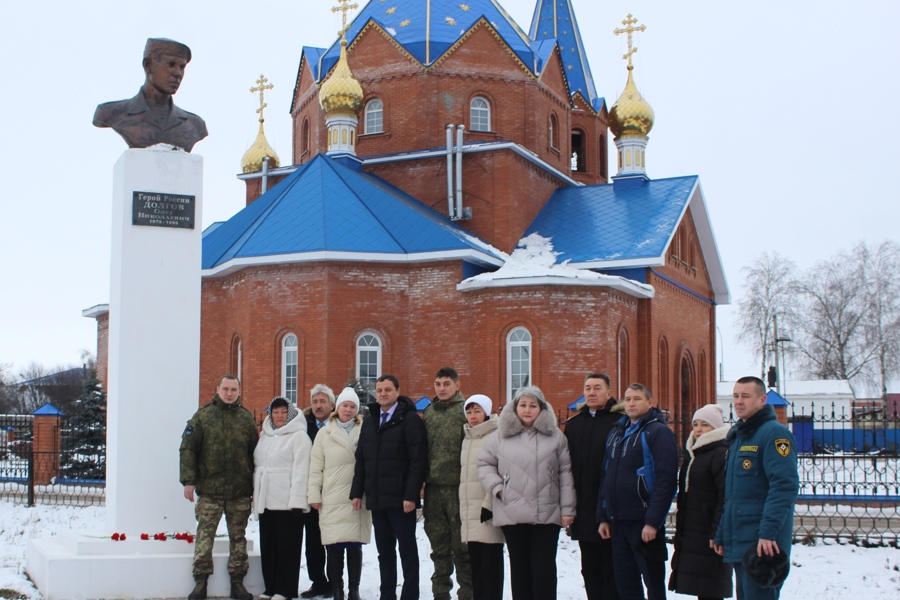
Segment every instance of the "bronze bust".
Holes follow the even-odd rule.
[[[190,153],[195,143],[205,138],[208,134],[205,122],[198,116],[176,107],[171,97],[177,92],[183,78],[186,65],[191,61],[191,50],[185,45],[172,40],[160,38],[149,38],[146,43],[142,63],[146,76],[145,82],[137,95],[130,99],[104,103],[97,106],[92,123],[98,127],[111,127],[123,138],[130,148],[144,148],[161,143],[171,144]]]

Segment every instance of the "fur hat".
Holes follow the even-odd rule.
[[[753,544],[744,555],[742,565],[747,577],[757,585],[764,588],[778,588],[785,580],[789,574],[790,564],[786,553],[782,551],[773,556],[764,555],[758,557],[757,550],[757,545]]]
[[[471,396],[465,401],[464,410],[467,409],[470,404],[475,404],[479,405],[487,416],[490,417],[492,409],[492,400],[485,395],[480,394],[476,394]]]
[[[716,430],[724,425],[723,412],[723,408],[715,404],[708,404],[695,411],[691,422],[699,420],[706,422]]]
[[[356,406],[358,411],[360,407],[360,401],[358,396],[354,389],[349,387],[347,387],[342,390],[337,399],[335,405],[336,409],[344,402],[348,401],[353,402]]]

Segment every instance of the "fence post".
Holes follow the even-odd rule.
[[[35,487],[34,458],[34,452],[33,447],[28,453],[28,466],[27,489],[27,506],[32,508],[35,504]]]
[[[32,413],[34,418],[33,431],[32,456],[30,475],[35,485],[49,485],[59,473],[60,457],[60,418],[63,413],[49,402]],[[36,454],[38,460],[33,460]]]

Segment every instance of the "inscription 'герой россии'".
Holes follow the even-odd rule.
[[[133,195],[132,225],[194,229],[195,209],[195,196],[135,191]]]

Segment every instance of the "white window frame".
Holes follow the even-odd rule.
[[[507,402],[511,402],[519,388],[532,384],[533,380],[532,372],[533,360],[533,351],[532,337],[527,328],[517,327],[510,331],[506,338],[506,374]],[[525,362],[520,355],[523,348],[527,354],[527,379],[523,382],[513,380],[521,377],[521,370],[513,370]]]
[[[470,131],[476,131],[491,132],[491,105],[487,98],[480,96],[475,96],[470,103]]]
[[[298,359],[298,337],[292,333],[288,333],[282,338],[281,366],[281,380],[282,396],[295,404],[297,403],[297,397],[299,368]]]
[[[368,101],[365,108],[365,134],[375,134],[384,132],[384,124],[383,120],[384,106],[383,101],[377,98]]]
[[[356,377],[364,381],[367,385],[374,386],[376,380],[382,373],[382,354],[384,345],[380,336],[373,332],[368,331],[363,333],[357,338],[355,351],[356,359]],[[362,356],[363,352],[370,353],[375,351],[375,377],[367,376],[363,378],[362,367],[364,363]],[[367,360],[365,364],[369,365],[372,363]]]

